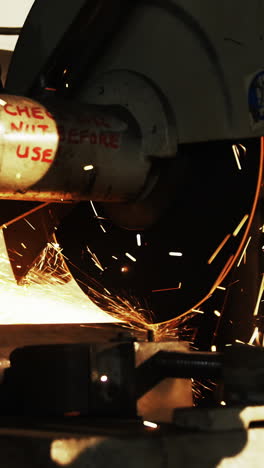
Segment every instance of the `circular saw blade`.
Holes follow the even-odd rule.
[[[231,142],[222,142],[190,145],[180,148],[177,161],[168,181],[168,186],[173,182],[174,190],[169,203],[156,223],[145,230],[137,231],[123,229],[114,224],[100,204],[82,205],[76,208],[70,216],[64,220],[59,229],[59,238],[67,257],[84,272],[81,280],[93,288],[95,279],[99,291],[106,289],[115,296],[137,299],[143,308],[149,309],[154,313],[154,322],[162,322],[198,309],[201,304],[212,295],[217,286],[221,285],[231,268],[237,266],[249,238],[248,233],[254,214],[262,180],[263,154],[260,150],[259,141],[249,140],[235,145]],[[234,151],[239,151],[240,170]],[[78,277],[79,273],[73,269],[74,275]],[[102,302],[103,308],[108,305]]]

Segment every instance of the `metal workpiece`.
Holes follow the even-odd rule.
[[[126,202],[147,196],[157,181],[159,174],[152,163],[153,153],[145,153],[140,126],[128,110],[120,106],[101,106],[78,104],[60,101],[51,101],[43,105],[30,99],[3,94],[0,98],[0,145],[1,153],[0,198],[22,200],[68,202],[85,200]]]

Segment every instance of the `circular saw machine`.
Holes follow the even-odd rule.
[[[234,5],[226,3],[218,7],[219,23],[214,24],[211,3],[204,4],[201,12],[193,1],[185,5],[175,1],[133,3],[114,1],[79,1],[62,6],[60,1],[44,2],[40,0],[35,2],[25,23],[13,56],[1,102],[2,167],[0,183],[1,198],[15,201],[2,202],[2,224],[8,226],[4,233],[9,251],[15,250],[22,257],[10,256],[16,279],[22,280],[49,239],[55,226],[70,269],[92,298],[94,289],[101,294],[101,306],[107,311],[107,304],[103,292],[107,290],[111,297],[119,296],[138,301],[141,307],[152,310],[154,322],[161,322],[195,311],[201,312],[201,304],[216,292],[210,307],[221,311],[229,295],[227,276],[243,263],[251,236],[250,231],[260,193],[262,170],[262,149],[258,138],[262,133],[262,100],[261,43],[256,36],[248,55],[239,51],[251,30],[244,29],[242,15],[237,24],[236,40],[229,33]],[[11,222],[34,209],[38,225],[36,236],[27,229],[24,221]],[[248,278],[252,307],[257,298],[260,270]],[[254,8],[244,7],[249,24],[255,25]],[[26,253],[21,245],[30,235],[30,249]]]

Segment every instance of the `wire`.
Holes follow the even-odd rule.
[[[18,27],[0,27],[0,35],[19,35],[21,31],[22,28]]]

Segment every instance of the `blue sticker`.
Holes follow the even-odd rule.
[[[250,83],[248,93],[248,100],[249,110],[254,124],[264,120],[264,71],[260,71],[260,72],[256,74]]]

